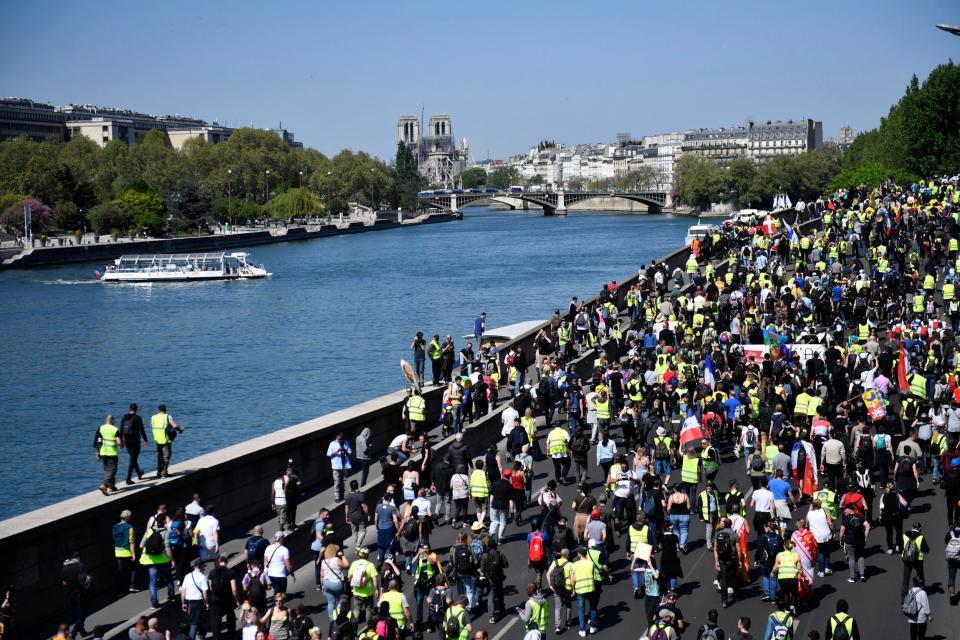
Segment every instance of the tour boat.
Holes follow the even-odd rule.
[[[694,239],[702,239],[711,233],[714,227],[708,224],[702,224],[698,218],[698,223],[689,227],[685,239],[685,245],[690,246]]]
[[[254,265],[247,262],[248,254],[243,252],[221,253],[133,255],[126,255],[116,259],[113,265],[108,266],[102,271],[95,271],[95,277],[103,282],[173,282],[264,278],[271,275],[262,265]]]

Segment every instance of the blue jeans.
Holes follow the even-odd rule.
[[[327,602],[327,611],[328,615],[332,620],[334,610],[336,607],[340,597],[343,593],[343,586],[341,581],[337,580],[330,580],[328,579],[323,581],[323,587]]]
[[[689,530],[690,515],[678,514],[671,514],[669,517],[671,522],[679,537],[679,543],[681,547],[685,547],[687,541]]]
[[[940,458],[937,456],[932,456],[932,478],[933,482],[937,482],[940,478],[941,473],[940,466]]]
[[[598,595],[596,591],[584,594],[579,594],[576,596],[578,608],[579,628],[582,631],[586,631],[587,616],[585,609],[588,604],[590,608],[589,617],[589,627],[596,627],[597,615]]]
[[[662,478],[671,476],[672,471],[672,467],[669,459],[654,459],[654,465],[655,473]]]
[[[674,591],[678,588],[678,578],[674,576],[669,576],[667,580],[669,590]]]
[[[400,465],[404,464],[409,458],[401,449],[395,448],[388,448],[387,452],[388,456],[395,452],[397,455],[397,463]]]
[[[643,585],[643,573],[631,571],[631,580],[632,588],[636,591],[641,589]]]
[[[960,562],[954,561],[948,561],[947,569],[948,575],[948,588],[955,588],[956,582],[956,577],[958,566],[960,566]]]
[[[462,575],[458,584],[458,590],[461,595],[466,597],[468,602],[467,607],[467,611],[471,611],[478,605],[478,593],[476,587],[476,576],[472,575]]]
[[[569,424],[568,429],[569,434],[572,438],[576,434],[579,427],[580,420],[580,416],[572,413],[568,413]]]
[[[150,597],[151,605],[157,608],[158,604],[158,592],[157,587],[158,581],[158,577],[162,577],[167,582],[167,588],[168,600],[174,599],[174,585],[172,577],[170,564],[164,564],[148,565],[148,588]]]
[[[367,482],[369,470],[373,460],[367,459],[358,459],[358,462],[361,466],[361,475],[360,486],[364,486]]]
[[[768,597],[772,600],[776,600],[777,586],[778,583],[777,578],[769,576],[769,570],[763,570],[761,573],[762,585],[761,583],[762,590],[762,594]]]
[[[204,601],[202,600],[187,600],[188,607],[187,620],[189,624],[188,637],[192,640],[197,637],[202,628]]]

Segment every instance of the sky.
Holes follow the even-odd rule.
[[[6,47],[0,67],[0,95],[24,97],[55,104],[90,103],[158,114],[179,113],[234,126],[277,127],[280,123],[308,146],[332,155],[344,148],[364,150],[391,161],[396,149],[396,120],[402,114],[450,114],[456,138],[467,137],[474,160],[520,154],[544,138],[569,144],[614,141],[618,131],[638,136],[701,127],[741,125],[748,117],[758,121],[809,118],[823,120],[825,137],[834,137],[847,121],[858,131],[874,128],[901,94],[914,72],[922,79],[934,66],[960,56],[960,38],[935,29],[935,23],[960,24],[960,4],[956,0],[759,2],[529,0],[470,2],[354,0],[350,2],[217,0],[146,2],[104,0],[94,3],[36,0],[32,2],[0,2]]]

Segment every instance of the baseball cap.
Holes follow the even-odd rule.
[[[591,512],[591,517],[595,518],[599,518],[601,514],[600,510],[598,508],[594,508]]]

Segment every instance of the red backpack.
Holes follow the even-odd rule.
[[[528,560],[532,563],[537,563],[543,561],[544,557],[544,548],[542,536],[543,536],[542,532],[536,532],[531,534],[531,540],[528,552]]]

